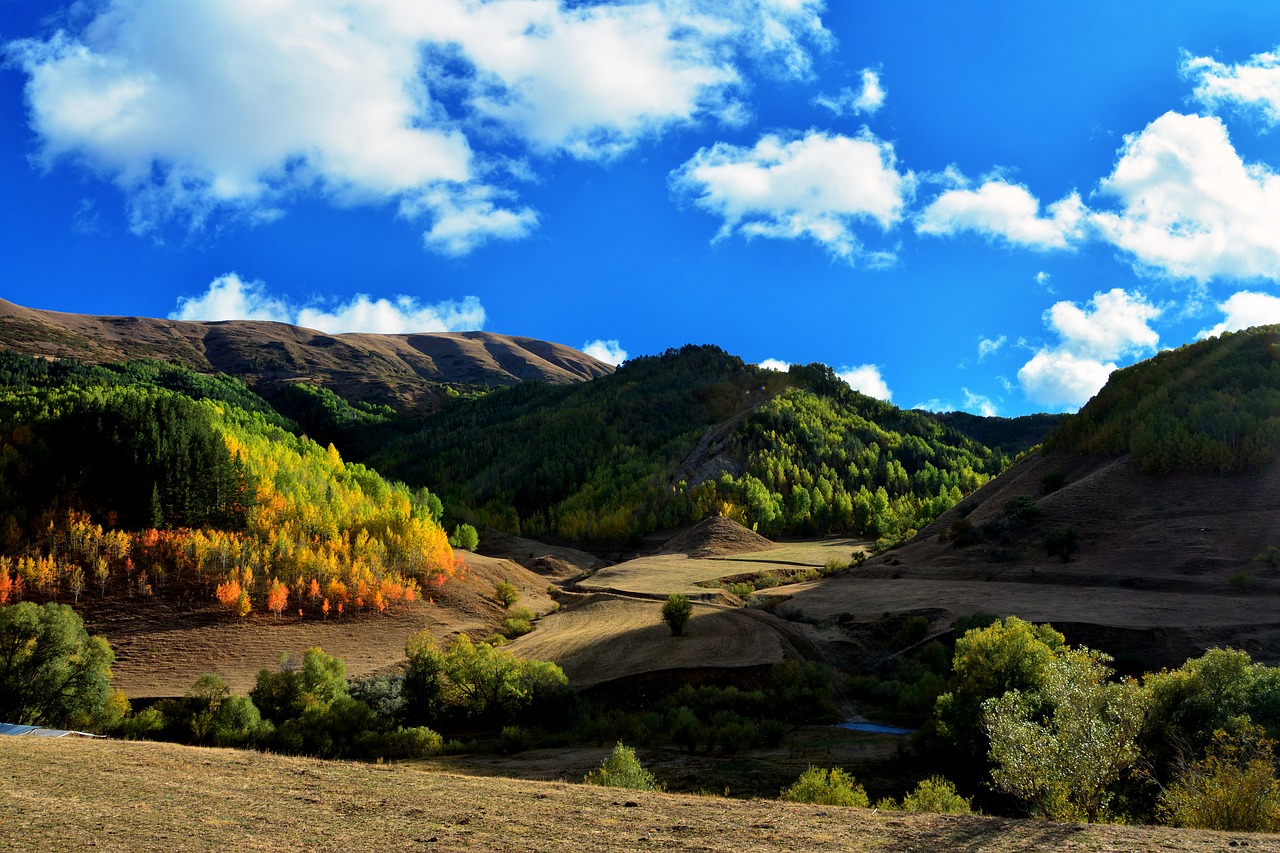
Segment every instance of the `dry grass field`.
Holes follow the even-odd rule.
[[[848,808],[638,792],[579,785],[457,776],[402,765],[376,766],[149,743],[0,738],[0,762],[6,782],[0,792],[0,848],[23,851],[100,850],[139,851],[305,850],[472,851],[626,851],[641,850],[760,851],[793,850],[865,853],[895,851],[1087,851],[1096,852],[1280,850],[1280,837],[1144,827],[1094,826],[963,816],[909,815]]]
[[[404,659],[405,642],[413,633],[427,628],[442,645],[460,632],[483,638],[494,631],[504,612],[492,596],[495,583],[507,579],[521,591],[520,605],[539,613],[548,613],[555,605],[546,592],[548,580],[509,561],[461,552],[468,570],[434,593],[432,601],[421,601],[389,609],[386,614],[320,620],[283,616],[280,620],[258,612],[240,621],[211,604],[193,612],[160,599],[152,602],[122,601],[100,603],[86,595],[82,610],[90,633],[103,635],[116,653],[113,684],[131,698],[181,696],[202,673],[213,672],[221,675],[234,692],[246,693],[261,668],[275,669],[282,653],[297,655],[315,645],[345,660],[350,678],[359,678],[398,666]]]

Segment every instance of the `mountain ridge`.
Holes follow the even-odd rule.
[[[446,389],[505,386],[531,381],[565,385],[611,374],[615,368],[571,347],[524,336],[503,335],[486,331],[395,334],[356,333],[332,334],[269,320],[187,321],[131,316],[105,316],[57,312],[25,307],[0,299],[0,345],[30,355],[107,363],[139,358],[157,358],[178,362],[198,371],[236,374],[268,389],[304,379],[318,383],[349,400],[386,404],[402,411],[432,412],[450,395]]]

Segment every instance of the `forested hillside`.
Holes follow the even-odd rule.
[[[203,376],[156,361],[92,367],[5,354],[0,363],[0,509],[0,604],[20,598],[79,600],[82,595],[176,596],[197,602],[214,598],[241,616],[256,608],[278,614],[286,608],[328,619],[350,609],[379,609],[417,597],[423,587],[439,584],[455,570],[453,555],[440,524],[441,504],[431,493],[389,483],[366,466],[345,463],[331,444],[327,449],[286,429],[295,427],[235,379]]]
[[[530,536],[600,544],[632,542],[650,532],[695,522],[711,514],[730,515],[770,536],[845,532],[894,540],[905,538],[1008,465],[1009,457],[1042,439],[1056,421],[1015,426],[1005,450],[997,453],[931,414],[901,409],[854,392],[824,365],[796,366],[785,374],[751,365],[712,346],[689,346],[657,356],[632,359],[613,375],[575,386],[522,385],[463,402],[424,420],[421,431],[388,444],[370,458],[370,464],[407,482],[424,484],[441,494],[451,511],[478,524]]]
[[[1231,473],[1260,469],[1275,459],[1280,447],[1280,326],[1261,326],[1179,347],[1112,374],[1106,386],[1075,416],[1070,417],[1050,443],[1052,449],[1112,455],[1130,453],[1146,473],[1192,472]]]

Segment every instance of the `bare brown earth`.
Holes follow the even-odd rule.
[[[896,614],[927,612],[935,630],[945,629],[956,617],[979,611],[1051,622],[1073,641],[1089,644],[1150,667],[1174,666],[1214,645],[1234,645],[1271,664],[1280,659],[1280,577],[1254,558],[1280,540],[1280,466],[1255,474],[1146,476],[1127,458],[1111,459],[1039,453],[1027,459],[963,502],[975,527],[998,517],[1007,501],[1019,495],[1036,499],[1046,516],[1029,530],[1016,531],[1008,543],[985,541],[957,549],[945,536],[963,510],[953,509],[903,547],[868,561],[865,567],[830,581],[761,593],[790,598],[786,605],[812,620],[865,624]],[[1044,532],[1070,523],[1081,535],[1080,549],[1066,564],[1043,549]],[[1067,486],[1049,495],[1041,495],[1041,478],[1055,470],[1067,474]]]
[[[465,573],[431,594],[432,599],[390,607],[386,613],[320,620],[286,615],[279,619],[256,613],[242,621],[211,605],[193,609],[179,606],[159,596],[152,602],[128,601],[98,603],[90,597],[82,599],[82,609],[89,632],[106,637],[116,654],[113,684],[130,698],[176,696],[184,694],[200,675],[211,671],[221,675],[234,692],[247,693],[260,669],[275,669],[282,654],[298,655],[316,645],[346,662],[349,677],[357,678],[392,669],[403,663],[405,642],[413,634],[426,628],[442,645],[461,632],[481,640],[494,632],[506,612],[492,596],[495,583],[508,579],[522,593],[519,604],[543,615],[555,606],[546,592],[547,580],[511,562],[458,551],[468,565]]]
[[[682,554],[695,558],[714,557],[765,551],[775,547],[774,543],[760,535],[727,518],[717,516],[706,519],[693,527],[676,535],[667,542],[662,550],[666,553]]]
[[[479,551],[488,556],[512,560],[534,572],[555,580],[561,580],[586,574],[609,565],[606,561],[586,552],[562,546],[548,545],[534,540],[498,532],[486,531],[480,542]]]
[[[249,850],[633,851],[639,850],[768,851],[1018,851],[1163,851],[1280,850],[1280,837],[1144,827],[1094,826],[963,816],[911,815],[847,808],[629,791],[580,785],[458,776],[401,765],[375,766],[151,743],[0,738],[0,760],[6,782],[0,789],[0,847],[34,851],[99,849],[128,851]]]
[[[25,308],[0,299],[0,346],[36,356],[74,358],[94,363],[123,361],[134,358],[158,358],[180,363],[202,372],[222,372],[268,386],[302,379],[325,386],[348,400],[387,403],[399,409],[430,411],[437,407],[447,386],[507,386],[530,380],[559,384],[582,381],[613,373],[613,367],[570,347],[529,338],[478,332],[395,335],[359,334],[331,335],[314,330],[268,321],[189,322],[137,317],[110,317],[72,314]]]

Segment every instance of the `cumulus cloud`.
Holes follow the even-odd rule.
[[[1197,337],[1201,339],[1256,326],[1280,323],[1280,297],[1264,293],[1248,291],[1242,291],[1234,294],[1216,307],[1225,315],[1223,321],[1212,327],[1201,331]]]
[[[978,361],[981,362],[998,351],[1007,342],[1007,336],[1002,335],[995,339],[990,339],[984,338],[979,340],[978,347]]]
[[[788,372],[792,364],[778,359],[769,358],[761,361],[758,366],[763,368],[780,372]]]
[[[448,301],[432,305],[419,303],[414,297],[402,295],[389,299],[375,299],[365,294],[357,294],[349,300],[326,304],[317,300],[301,307],[284,298],[272,295],[262,281],[246,281],[234,272],[214,279],[206,292],[198,296],[179,298],[175,311],[169,314],[169,319],[209,321],[230,320],[269,320],[311,328],[330,333],[363,332],[390,334],[475,330],[482,328],[486,318],[484,309],[476,297],[467,297],[460,302]]]
[[[964,409],[971,413],[980,415],[984,417],[997,417],[998,409],[990,397],[972,392],[967,388],[961,387],[965,398]]]
[[[621,346],[619,341],[615,339],[605,340],[597,340],[584,343],[580,349],[584,353],[610,365],[617,366],[627,359],[628,353]]]
[[[670,176],[673,192],[724,221],[715,239],[724,239],[736,232],[748,237],[809,238],[835,256],[854,263],[860,259],[875,266],[891,261],[890,254],[867,252],[854,231],[860,223],[871,223],[885,232],[902,220],[904,207],[914,194],[915,178],[911,172],[899,173],[893,146],[866,132],[854,137],[812,131],[790,140],[778,135],[765,135],[751,148],[721,143],[702,149]]]
[[[1149,124],[1143,131],[1126,136],[1114,172],[1100,183],[1100,192],[1119,201],[1120,211],[1095,213],[1092,220],[1109,241],[1132,255],[1137,266],[1175,277],[1205,281],[1216,276],[1280,280],[1280,177],[1264,165],[1245,163],[1233,147],[1224,124],[1216,117],[1190,116],[1169,112]]]
[[[342,0],[193,0],[180,5],[158,0],[117,0],[84,17],[84,26],[6,45],[16,64],[25,71],[29,123],[39,139],[39,159],[46,168],[70,159],[115,182],[128,197],[134,231],[149,233],[174,220],[196,229],[218,214],[256,222],[278,218],[298,196],[312,193],[341,204],[398,203],[402,212],[428,219],[427,248],[458,255],[489,239],[517,239],[537,224],[537,213],[517,203],[499,185],[498,164],[513,143],[541,155],[606,160],[667,129],[705,120],[739,121],[746,115],[747,70],[803,78],[811,73],[811,53],[829,49],[834,41],[821,22],[822,0],[660,0],[590,4],[545,0],[373,0],[355,4]]]
[[[886,401],[891,401],[892,393],[882,376],[879,367],[873,364],[866,364],[857,366],[843,367],[836,371],[838,377],[856,391],[871,397]]]
[[[1028,398],[1037,403],[1055,407],[1079,407],[1100,390],[1109,376],[1117,368],[1116,359],[1154,351],[1159,345],[1159,336],[1148,324],[1162,313],[1139,293],[1130,293],[1116,287],[1110,291],[1096,293],[1084,308],[1067,301],[1058,302],[1045,312],[1044,321],[1059,338],[1057,346],[1041,348],[1018,372],[1018,380]]]
[[[1078,194],[1072,193],[1048,206],[1045,215],[1041,215],[1039,200],[1024,186],[1000,180],[988,180],[977,189],[957,188],[944,192],[923,211],[915,225],[918,233],[940,236],[952,235],[964,231],[972,231],[992,239],[1000,239],[1010,244],[1041,250],[1068,248],[1082,238],[1087,222],[1087,211]]]
[[[1181,67],[1183,75],[1195,82],[1193,98],[1212,111],[1226,105],[1254,112],[1270,125],[1280,124],[1280,54],[1271,51],[1253,55],[1247,62],[1230,65],[1219,62],[1210,57],[1193,57],[1185,54]]]
[[[861,71],[861,88],[855,91],[852,87],[845,87],[834,95],[820,94],[813,99],[813,105],[824,107],[838,116],[846,115],[873,114],[884,104],[887,93],[880,79],[879,73],[874,69],[866,68]]]

